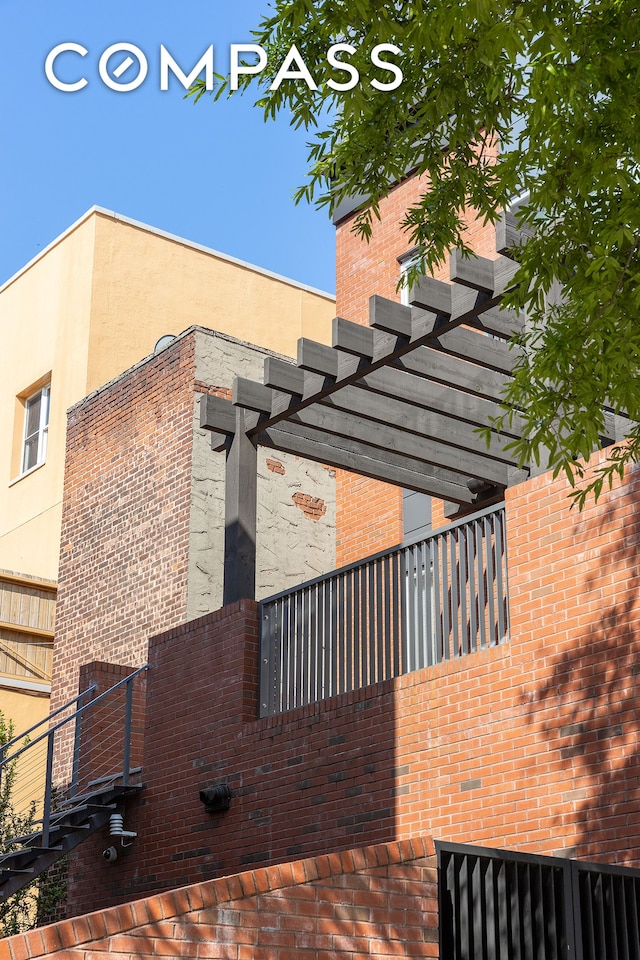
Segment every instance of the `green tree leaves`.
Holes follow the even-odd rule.
[[[501,210],[523,193],[522,224],[533,234],[517,253],[521,266],[518,285],[506,297],[508,305],[527,312],[527,329],[520,341],[524,352],[505,400],[508,409],[524,410],[526,435],[516,448],[523,461],[545,455],[556,472],[563,470],[573,482],[582,478],[580,458],[589,455],[603,429],[606,403],[632,420],[640,422],[640,265],[638,255],[640,240],[640,10],[633,0],[552,0],[548,3],[487,0],[379,3],[375,0],[274,0],[273,13],[260,24],[253,39],[268,51],[269,67],[258,78],[244,77],[243,85],[260,84],[259,103],[268,118],[283,110],[310,132],[308,175],[295,196],[332,209],[346,197],[364,195],[370,200],[355,220],[354,229],[365,238],[391,185],[411,170],[427,175],[429,187],[406,216],[407,246],[418,246],[427,271],[443,260],[452,247],[465,248],[462,212],[470,204],[486,222],[495,222]],[[374,89],[370,49],[383,41],[399,46],[403,83],[390,93]],[[632,427],[629,443],[614,449],[598,475],[575,492],[578,503],[640,457],[640,432]],[[336,75],[325,58],[331,44],[345,41],[353,45],[360,82],[350,91],[333,91],[327,81]],[[303,82],[285,81],[273,92],[268,87],[285,53],[295,42],[319,87],[311,91]],[[549,308],[549,291],[560,282],[563,296]]]

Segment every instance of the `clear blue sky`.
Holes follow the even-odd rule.
[[[90,207],[96,204],[322,289],[335,290],[334,231],[326,213],[302,204],[296,208],[291,199],[294,188],[304,181],[306,165],[305,131],[293,131],[284,116],[266,125],[249,94],[226,101],[184,101],[182,88],[173,80],[167,93],[159,90],[159,47],[163,43],[188,74],[208,45],[214,43],[217,70],[225,73],[229,43],[251,42],[251,30],[268,9],[266,0],[211,0],[197,4],[164,0],[29,0],[0,0],[0,283],[7,279]],[[122,40],[137,45],[149,59],[149,73],[143,85],[128,94],[109,90],[98,77],[98,58],[109,45]],[[69,41],[80,43],[90,51],[84,59],[68,53],[58,61],[60,78],[72,81],[83,73],[90,83],[78,93],[59,92],[45,79],[45,56],[55,45]],[[137,73],[134,65],[122,80]]]

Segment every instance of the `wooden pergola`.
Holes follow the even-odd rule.
[[[500,433],[492,429],[490,447],[477,431],[501,413],[499,405],[519,352],[507,342],[523,328],[524,319],[500,307],[501,296],[513,280],[518,264],[506,254],[513,245],[515,225],[505,217],[497,232],[498,259],[464,258],[456,251],[450,257],[450,284],[424,276],[409,292],[409,307],[377,296],[370,297],[369,327],[335,317],[331,347],[304,338],[299,341],[296,364],[269,357],[265,360],[263,383],[236,377],[231,401],[204,394],[201,400],[201,427],[211,431],[213,450],[226,450],[225,582],[224,603],[255,595],[255,554],[257,446],[265,446],[433,496],[467,509],[492,501],[508,486],[527,478],[529,470],[519,468],[507,445],[522,434],[523,423],[518,415]]]

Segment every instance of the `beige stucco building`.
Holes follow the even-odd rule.
[[[54,624],[55,590],[59,558],[67,408],[151,353],[162,337],[173,336],[196,324],[289,356],[294,356],[298,337],[305,336],[329,343],[334,297],[100,208],[94,207],[0,288],[0,325],[3,347],[0,356],[0,708],[21,730],[47,712]]]

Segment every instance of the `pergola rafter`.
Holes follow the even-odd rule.
[[[518,413],[499,431],[491,427],[489,447],[479,431],[501,414],[500,404],[519,354],[507,341],[523,330],[524,319],[500,307],[501,297],[513,281],[518,264],[500,252],[495,261],[478,257],[464,258],[456,251],[450,258],[450,284],[425,276],[409,290],[409,307],[376,295],[370,298],[369,326],[334,318],[332,347],[304,338],[299,341],[296,364],[270,357],[265,360],[263,383],[236,377],[231,401],[207,395],[201,399],[201,426],[211,431],[213,449],[227,451],[226,535],[225,548],[225,603],[247,596],[255,566],[255,456],[257,445],[283,451],[440,498],[467,510],[496,500],[507,486],[527,478],[529,470],[520,468],[508,446],[523,435],[524,419]],[[514,227],[508,217],[497,229],[497,250],[514,241]],[[611,440],[620,438],[622,418],[610,416],[606,424]]]
[[[231,401],[207,395],[201,399],[201,425],[212,432],[212,448],[227,451],[227,485],[234,493],[227,495],[225,581],[225,603],[246,595],[252,542],[255,537],[255,485],[242,475],[254,462],[257,445],[289,453],[431,495],[468,509],[500,494],[507,485],[527,477],[506,447],[521,435],[522,421],[517,415],[506,431],[492,430],[490,447],[477,431],[500,414],[499,402],[517,357],[506,343],[507,336],[522,329],[522,319],[499,309],[502,294],[511,282],[518,266],[509,257],[464,259],[454,253],[450,265],[451,284],[423,277],[411,290],[409,307],[376,295],[371,298],[369,326],[335,318],[331,347],[304,338],[299,341],[297,363],[267,357],[262,383],[236,377]]]

